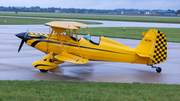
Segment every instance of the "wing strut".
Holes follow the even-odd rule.
[[[50,36],[52,35],[54,30],[52,29],[51,33],[49,35],[48,40],[49,41]],[[48,51],[49,48],[49,43],[48,41],[47,43],[47,53],[49,50]]]
[[[87,32],[89,36],[89,34],[88,27],[87,28]]]
[[[79,41],[78,43],[78,39],[77,32],[76,34],[77,29],[75,29],[76,41],[77,41],[80,54],[82,60],[83,60],[81,51]]]

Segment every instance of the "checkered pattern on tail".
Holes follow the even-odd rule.
[[[158,31],[156,39],[156,41],[153,57],[153,62],[152,60],[153,64],[156,64],[164,62],[167,58],[167,46],[165,33],[164,35],[162,32]]]

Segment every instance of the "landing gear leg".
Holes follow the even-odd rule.
[[[50,52],[48,56],[47,55],[47,59],[43,60],[49,62],[53,62],[51,58],[53,53],[54,52]],[[40,69],[39,68],[40,72],[45,73],[47,73],[48,70]]]
[[[156,72],[159,73],[163,70],[159,67],[157,67],[152,65],[151,67],[154,68],[156,68]]]

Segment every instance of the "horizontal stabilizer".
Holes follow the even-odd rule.
[[[147,54],[135,53],[138,55],[142,57],[147,57],[151,58],[151,56]]]
[[[89,62],[89,60],[81,57],[79,56],[75,56],[77,55],[70,54],[66,52],[64,52],[60,54],[55,56],[55,58],[61,61],[63,61],[71,63],[80,64],[84,64],[88,62]]]

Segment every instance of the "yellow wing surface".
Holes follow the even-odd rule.
[[[88,62],[89,62],[89,60],[82,57],[82,55],[80,56],[75,55],[68,53],[66,48],[68,47],[64,47],[63,43],[68,44],[68,40],[63,40],[64,35],[62,34],[64,30],[65,31],[66,29],[71,30],[73,30],[75,35],[76,35],[76,40],[78,39],[77,36],[76,30],[80,28],[81,27],[89,27],[89,25],[84,24],[76,22],[62,21],[55,21],[47,23],[45,25],[49,26],[59,35],[56,35],[60,37],[58,38],[62,45],[63,52],[62,52],[58,55],[55,56],[55,58],[61,61],[64,61],[77,64],[84,64]],[[80,47],[79,50],[79,51],[81,55]],[[78,46],[79,48],[79,43]],[[68,37],[70,37],[69,35]],[[70,34],[70,31],[69,32]],[[78,41],[77,42],[78,44]]]
[[[89,60],[82,57],[71,54],[70,54],[66,52],[62,52],[61,54],[55,56],[55,58],[61,61],[65,61],[71,63],[80,64],[84,64],[88,62],[89,62]]]
[[[62,21],[54,21],[44,24],[51,27],[61,28],[66,29],[79,29],[81,27],[89,27],[89,25],[84,24],[76,22]]]

